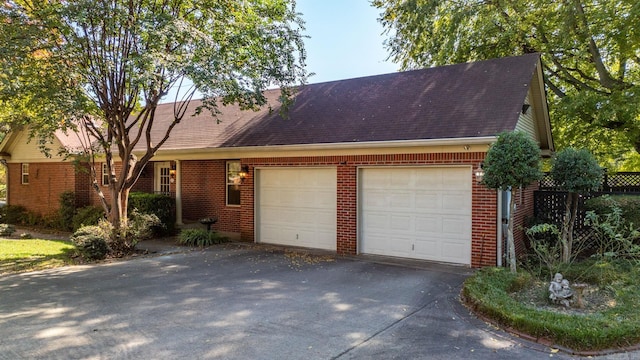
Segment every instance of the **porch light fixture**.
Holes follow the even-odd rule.
[[[485,172],[483,168],[483,163],[480,163],[474,172],[476,180],[478,184],[482,183],[483,177],[484,179]]]
[[[247,165],[243,165],[241,168],[241,170],[238,174],[239,178],[240,176],[241,183],[244,183],[245,178],[249,175],[249,168]]]

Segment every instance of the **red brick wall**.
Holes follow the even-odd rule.
[[[526,220],[534,216],[534,191],[538,190],[539,186],[539,182],[535,182],[521,191],[519,189],[515,190],[513,194],[516,202],[516,211],[514,215],[514,225],[513,229],[514,233],[514,240],[516,248],[517,257],[525,254],[528,246],[528,241],[524,232],[524,227],[526,224]]]
[[[279,158],[252,158],[242,159],[242,165],[249,165],[250,171],[242,188],[240,219],[240,228],[242,240],[255,241],[253,174],[255,167],[284,166],[290,167],[303,166],[336,166],[338,175],[337,194],[337,253],[342,254],[357,254],[357,166],[402,165],[469,165],[475,168],[484,159],[485,153],[460,153],[424,154],[345,156]],[[496,265],[497,207],[497,192],[479,185],[472,178],[472,267]],[[183,187],[183,193],[187,194],[191,191]]]
[[[10,205],[19,205],[24,207],[29,211],[43,215],[51,214],[59,209],[59,202],[60,194],[65,191],[75,191],[75,170],[72,163],[29,163],[29,184],[21,184],[21,164],[12,163],[8,164],[9,180],[9,189],[10,193],[9,197]]]
[[[181,162],[181,175],[182,199],[182,207],[183,221],[196,221],[204,217],[217,216],[219,220],[213,227],[216,231],[239,232],[242,228],[240,224],[240,212],[250,208],[244,198],[249,195],[247,189],[251,188],[247,181],[242,185],[241,198],[241,207],[226,205],[226,160],[211,160],[201,161],[190,160]],[[251,200],[251,208],[253,208],[253,201]]]

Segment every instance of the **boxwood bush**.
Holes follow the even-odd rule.
[[[170,196],[159,194],[137,192],[133,192],[129,194],[128,211],[130,214],[136,208],[140,213],[149,214],[154,214],[159,218],[164,227],[155,227],[153,232],[157,235],[169,235],[175,233],[175,224],[176,220],[175,211],[175,200]]]
[[[109,236],[104,229],[98,226],[83,226],[72,235],[70,239],[76,247],[82,257],[87,260],[100,260],[105,258],[109,251],[108,240]]]

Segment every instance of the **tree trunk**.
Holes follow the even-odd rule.
[[[509,255],[509,259],[510,269],[512,273],[516,273],[516,259],[515,242],[513,234],[513,228],[515,209],[516,204],[515,203],[515,197],[511,193],[510,200],[510,210],[508,227],[507,236],[507,240]]]
[[[109,215],[109,221],[117,231],[122,226],[127,226],[128,215],[127,211],[128,199],[130,188],[119,190],[115,187],[111,187],[111,207]]]
[[[570,258],[570,254],[571,248],[569,232],[572,231],[570,228],[572,224],[572,211],[573,197],[573,193],[567,193],[567,198],[565,206],[565,215],[563,221],[561,236],[562,252],[562,260],[564,263],[568,263]]]

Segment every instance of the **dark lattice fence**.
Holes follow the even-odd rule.
[[[602,185],[598,192],[617,193],[640,193],[640,172],[622,172],[620,173],[609,174],[605,173],[602,180]],[[539,183],[539,189],[545,191],[558,191],[562,190],[560,186],[555,183],[550,173],[545,173]]]
[[[536,191],[534,194],[534,213],[536,221],[541,222],[554,224],[561,228],[565,212],[566,201],[568,193],[565,191]],[[589,234],[590,230],[584,223],[586,212],[584,205],[585,201],[591,198],[603,195],[604,193],[598,192],[579,196],[577,217],[574,227],[574,239],[581,239]]]
[[[588,199],[608,194],[631,194],[640,195],[640,172],[623,172],[625,173],[607,174],[604,175],[600,191],[579,196],[579,203],[577,217],[574,227],[574,239],[579,240],[589,235],[590,229],[584,223],[586,212],[584,204]],[[534,214],[537,221],[555,224],[559,227],[561,227],[564,216],[567,192],[562,190],[553,180],[549,173],[545,173],[540,183],[539,190],[534,193]]]

